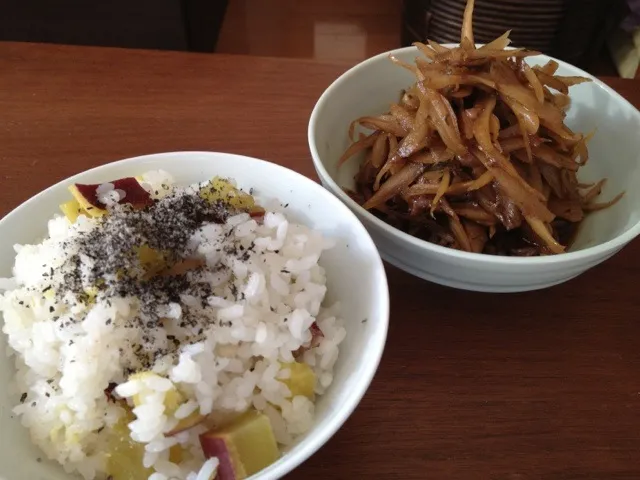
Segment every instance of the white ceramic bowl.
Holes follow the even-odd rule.
[[[597,128],[595,136],[589,144],[590,160],[578,173],[582,181],[609,179],[600,199],[610,199],[622,190],[626,191],[625,197],[612,208],[589,215],[581,226],[577,237],[569,252],[554,256],[527,258],[501,257],[457,251],[421,240],[392,227],[362,208],[343,191],[343,187],[352,188],[358,161],[352,158],[341,169],[337,170],[337,161],[349,144],[348,129],[350,122],[361,116],[382,114],[387,111],[390,104],[398,101],[400,91],[415,82],[412,73],[391,63],[388,57],[390,53],[410,64],[419,55],[416,48],[408,47],[377,55],[355,66],[338,78],[320,97],[311,115],[308,130],[308,140],[314,164],[323,185],[338,197],[357,214],[374,239],[383,258],[390,263],[414,275],[444,285],[470,290],[494,292],[513,292],[539,289],[564,282],[609,258],[640,233],[640,137],[640,112],[613,90],[584,71],[559,60],[558,74],[591,77],[593,82],[571,87],[572,104],[565,123],[576,132],[589,132]],[[544,64],[551,58],[542,55],[528,59],[530,64]]]
[[[317,400],[316,421],[314,427],[274,464],[250,478],[264,480],[280,478],[307,459],[337,431],[356,407],[371,382],[380,360],[386,339],[389,314],[389,297],[386,277],[382,262],[371,238],[353,213],[322,187],[304,176],[274,164],[251,158],[223,153],[177,152],[138,157],[105,165],[64,180],[35,196],[17,208],[0,221],[0,277],[10,276],[14,256],[13,245],[36,242],[46,231],[46,222],[57,210],[57,205],[68,199],[67,186],[73,182],[96,183],[138,174],[150,170],[163,169],[171,173],[180,184],[203,181],[217,175],[234,178],[242,189],[254,188],[256,195],[290,204],[287,210],[292,218],[337,239],[337,246],[323,254],[321,263],[327,271],[328,301],[341,301],[348,334],[341,347],[340,357],[335,368],[335,380],[328,392]],[[28,433],[10,413],[17,397],[10,395],[8,386],[14,373],[13,361],[6,358],[6,340],[0,341],[0,431],[0,480],[67,480],[72,479],[57,464],[36,460],[45,456],[29,441]]]

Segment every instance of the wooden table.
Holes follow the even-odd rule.
[[[501,296],[458,291],[431,284],[389,267],[392,313],[387,349],[375,380],[356,412],[321,451],[292,474],[291,479],[358,479],[362,478],[551,480],[570,479],[640,479],[640,336],[638,279],[640,275],[640,242],[635,242],[609,261],[569,283],[545,291]],[[306,131],[308,118],[317,96],[347,67],[293,60],[0,43],[0,216],[47,186],[76,172],[121,158],[172,150],[219,150],[266,158],[316,178],[307,148]],[[639,82],[605,79],[638,107],[640,101]]]

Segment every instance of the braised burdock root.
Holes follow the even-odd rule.
[[[564,123],[565,111],[570,103],[568,88],[590,79],[554,75],[559,65],[552,60],[543,66],[530,67],[523,59],[540,53],[524,49],[509,49],[509,32],[477,49],[474,43],[472,28],[473,0],[469,0],[465,10],[460,46],[448,48],[431,41],[415,44],[423,56],[410,65],[392,56],[391,61],[415,74],[416,83],[401,93],[400,102],[391,105],[387,114],[359,118],[352,122],[349,133],[353,142],[356,125],[374,131],[351,144],[339,161],[339,165],[363,150],[365,155],[356,178],[356,191],[348,191],[362,206],[404,231],[437,244],[465,251],[500,255],[529,256],[562,253],[571,242],[578,226],[587,212],[608,207],[620,199],[624,193],[605,203],[594,203],[604,183],[580,184],[576,173],[588,160],[587,142],[592,136],[572,132]]]

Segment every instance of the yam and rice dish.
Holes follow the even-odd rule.
[[[330,386],[340,343],[346,335],[335,306],[325,307],[326,277],[318,259],[333,243],[315,230],[288,220],[285,207],[273,201],[259,206],[252,195],[235,187],[232,180],[220,178],[188,186],[177,186],[167,172],[157,171],[95,185],[74,184],[68,201],[48,224],[48,235],[40,243],[17,245],[13,279],[1,279],[0,311],[4,317],[4,328],[16,365],[14,412],[46,456],[86,479],[133,480],[234,480],[248,477],[277,460],[286,446],[311,428],[314,418],[314,400]]]

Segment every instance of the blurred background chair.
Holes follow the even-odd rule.
[[[601,59],[605,49],[607,37],[623,18],[627,10],[625,0],[476,0],[474,14],[474,34],[477,43],[486,43],[511,29],[512,46],[524,46],[561,59],[583,68],[588,69]],[[440,43],[458,42],[466,0],[404,0],[402,44],[409,45],[415,41],[423,41],[427,38]]]
[[[429,38],[442,43],[458,41],[465,0],[232,0],[9,0],[0,0],[0,40],[156,49],[307,58],[355,63],[375,54]],[[638,0],[476,0],[474,28],[477,42],[486,42],[511,29],[514,45],[533,48],[575,64],[596,75],[617,75],[619,71],[629,71],[628,76],[640,75],[640,33],[616,35],[611,43],[612,34],[629,11],[628,4]]]
[[[228,0],[105,0],[101,1],[83,0],[0,0],[0,40],[117,47],[214,52],[228,4]]]

